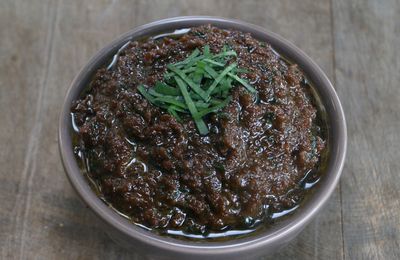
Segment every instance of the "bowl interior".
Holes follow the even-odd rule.
[[[238,247],[254,247],[263,245],[301,230],[324,204],[333,191],[339,179],[345,158],[347,137],[344,115],[340,103],[332,85],[319,67],[305,54],[292,44],[274,33],[269,32],[260,27],[239,21],[213,17],[178,17],[151,23],[137,28],[123,35],[96,54],[76,77],[67,93],[60,118],[59,137],[59,143],[61,155],[68,178],[77,192],[84,201],[101,219],[128,236],[159,247],[180,247],[196,249],[204,249],[208,248],[219,249]],[[224,242],[209,242],[205,241],[200,243],[159,236],[136,226],[120,216],[101,201],[92,190],[81,172],[74,157],[71,136],[71,127],[70,112],[71,102],[77,98],[90,81],[97,69],[107,64],[118,50],[128,41],[172,31],[183,28],[198,26],[205,24],[211,24],[221,28],[232,29],[250,33],[257,39],[269,43],[279,53],[300,66],[315,88],[326,110],[328,123],[329,153],[328,165],[319,183],[314,188],[313,194],[308,198],[306,202],[291,215],[280,221],[267,230],[257,234]]]

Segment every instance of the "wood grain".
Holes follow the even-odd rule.
[[[322,213],[288,247],[264,259],[366,259],[370,258],[399,259],[400,212],[399,207],[399,133],[400,121],[399,54],[400,38],[399,1],[320,1],[202,0],[165,0],[65,1],[0,1],[0,111],[0,161],[1,165],[0,186],[0,259],[142,259],[141,257],[118,246],[103,233],[97,220],[81,203],[68,182],[63,171],[57,148],[57,120],[64,94],[76,73],[96,51],[120,34],[134,27],[154,20],[181,15],[214,15],[236,18],[260,25],[289,39],[313,58],[334,81],[344,106],[349,126],[349,153],[341,184]]]
[[[38,152],[39,143],[38,136],[41,130],[40,104],[42,103],[48,73],[50,48],[53,30],[52,25],[54,6],[50,3],[43,2],[43,4],[34,6],[20,5],[16,2],[2,2],[0,10],[1,28],[0,33],[2,41],[0,49],[1,57],[1,88],[0,101],[1,111],[1,122],[0,135],[2,146],[0,160],[2,167],[0,200],[1,198],[1,226],[0,226],[2,258],[9,258],[23,254],[26,247],[26,228],[29,224],[30,194],[33,180],[31,175],[36,167],[35,157]]]
[[[334,1],[333,7],[334,21],[336,79],[338,90],[347,116],[349,140],[347,161],[342,180],[344,245],[346,259],[400,259],[400,190],[399,160],[400,154],[400,90],[399,86],[400,78],[400,20],[398,16],[400,9],[400,1]]]

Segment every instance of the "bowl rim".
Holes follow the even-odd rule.
[[[343,168],[347,147],[347,131],[345,118],[342,106],[332,84],[319,66],[300,49],[284,38],[259,26],[238,20],[212,16],[181,16],[156,21],[137,27],[118,37],[95,54],[79,72],[72,82],[66,94],[59,119],[58,140],[62,162],[67,176],[71,184],[81,198],[97,216],[115,229],[134,240],[168,251],[206,255],[211,254],[235,253],[244,250],[252,250],[256,248],[263,247],[286,238],[300,231],[311,220],[327,201],[333,192],[339,180]],[[149,34],[152,30],[165,26],[178,29],[184,27],[183,24],[193,24],[192,26],[203,24],[212,24],[218,27],[224,27],[247,32],[269,38],[268,42],[276,49],[282,48],[296,57],[297,61],[302,69],[307,68],[321,84],[315,86],[318,92],[322,92],[325,96],[324,106],[329,102],[329,127],[335,137],[330,137],[332,149],[329,164],[321,191],[313,195],[305,204],[301,206],[302,210],[291,215],[285,223],[262,232],[245,238],[232,239],[224,242],[210,242],[206,241],[198,242],[181,240],[158,235],[137,226],[120,216],[99,199],[90,187],[80,170],[74,156],[70,133],[71,128],[70,111],[72,100],[76,99],[79,86],[98,68],[100,63],[104,66],[105,55],[113,55],[118,48],[131,39],[136,39]]]

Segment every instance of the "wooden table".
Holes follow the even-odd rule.
[[[158,19],[182,15],[215,15],[240,19],[260,25],[289,39],[307,53],[322,67],[334,84],[342,101],[347,118],[349,139],[347,160],[340,184],[324,210],[291,245],[274,255],[272,259],[400,259],[400,133],[400,2],[395,0],[380,1],[310,0],[301,1],[213,0],[186,1],[182,0],[104,1],[30,1],[0,1],[0,166],[0,246],[2,259],[120,259],[141,258],[115,244],[102,231],[92,213],[82,205],[65,177],[58,152],[57,141],[58,116],[65,93],[74,76],[93,54],[121,33],[139,25]]]

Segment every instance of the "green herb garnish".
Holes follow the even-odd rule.
[[[180,122],[182,121],[180,113],[186,114],[190,114],[195,123],[198,130],[201,135],[205,135],[209,133],[207,125],[204,120],[205,116],[211,113],[217,112],[231,102],[230,90],[236,85],[242,85],[248,91],[253,94],[257,93],[256,89],[251,86],[245,79],[239,77],[237,73],[247,73],[248,71],[237,66],[233,59],[237,57],[237,53],[226,46],[223,47],[220,53],[212,54],[210,50],[210,46],[206,44],[202,52],[198,49],[192,52],[185,60],[172,64],[167,65],[168,70],[164,75],[164,82],[157,81],[153,88],[146,87],[142,84],[138,86],[138,90],[148,101],[157,106],[164,108]]]

